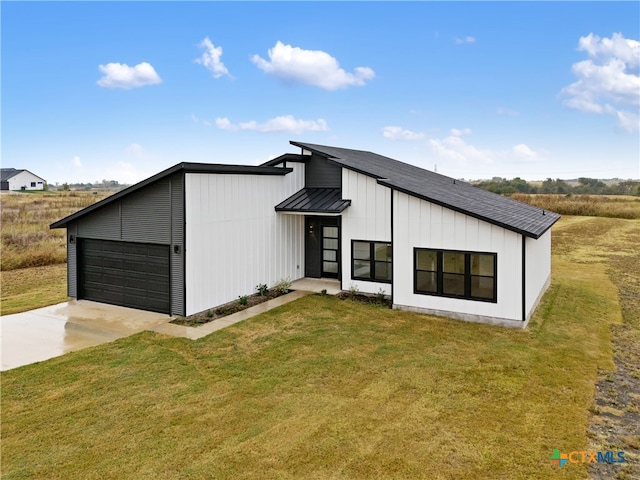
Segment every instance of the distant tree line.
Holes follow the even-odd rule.
[[[588,194],[611,195],[635,195],[640,196],[640,181],[627,180],[609,184],[597,179],[582,177],[578,179],[578,185],[572,185],[561,179],[556,179],[548,178],[539,185],[532,184],[518,177],[510,180],[499,177],[494,177],[490,180],[486,180],[474,183],[474,185],[486,190],[503,195],[510,195],[514,193],[540,194]]]
[[[68,183],[66,182],[61,185],[56,185],[56,189],[61,190],[68,191],[72,190],[77,191],[90,191],[99,190],[118,191],[124,189],[129,185],[123,184],[119,184],[119,182],[115,180],[107,180],[105,179],[100,182],[90,183]]]

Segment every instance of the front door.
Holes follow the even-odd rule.
[[[305,220],[305,276],[313,278],[327,277],[332,278],[339,278],[340,272],[340,217],[329,217],[307,216]]]

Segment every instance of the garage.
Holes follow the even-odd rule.
[[[170,246],[164,245],[92,239],[78,239],[78,248],[79,298],[169,314],[171,309],[170,262]]]

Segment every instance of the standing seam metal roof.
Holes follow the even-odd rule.
[[[351,200],[347,200],[341,199],[341,188],[304,188],[282,202],[275,207],[276,211],[284,212],[317,213],[339,213],[346,209],[351,203]]]
[[[378,183],[388,187],[502,227],[533,238],[538,238],[543,234],[560,218],[559,214],[523,203],[479,188],[467,183],[371,152],[292,141],[291,144],[321,155],[344,167],[377,179]]]

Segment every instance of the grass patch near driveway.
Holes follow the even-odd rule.
[[[61,264],[6,271],[0,271],[1,294],[0,309],[0,315],[6,315],[21,312],[62,302],[67,301],[67,285],[66,264]]]
[[[613,369],[610,327],[622,321],[615,286],[610,282],[604,263],[577,263],[558,255],[554,260],[553,283],[526,332],[385,309],[326,296],[308,296],[194,342],[146,333],[2,373],[2,478],[92,479],[255,478],[328,479],[417,478],[444,479],[585,478],[587,466],[571,463],[559,469],[548,460],[555,448],[564,452],[587,449],[586,429],[598,369]]]

